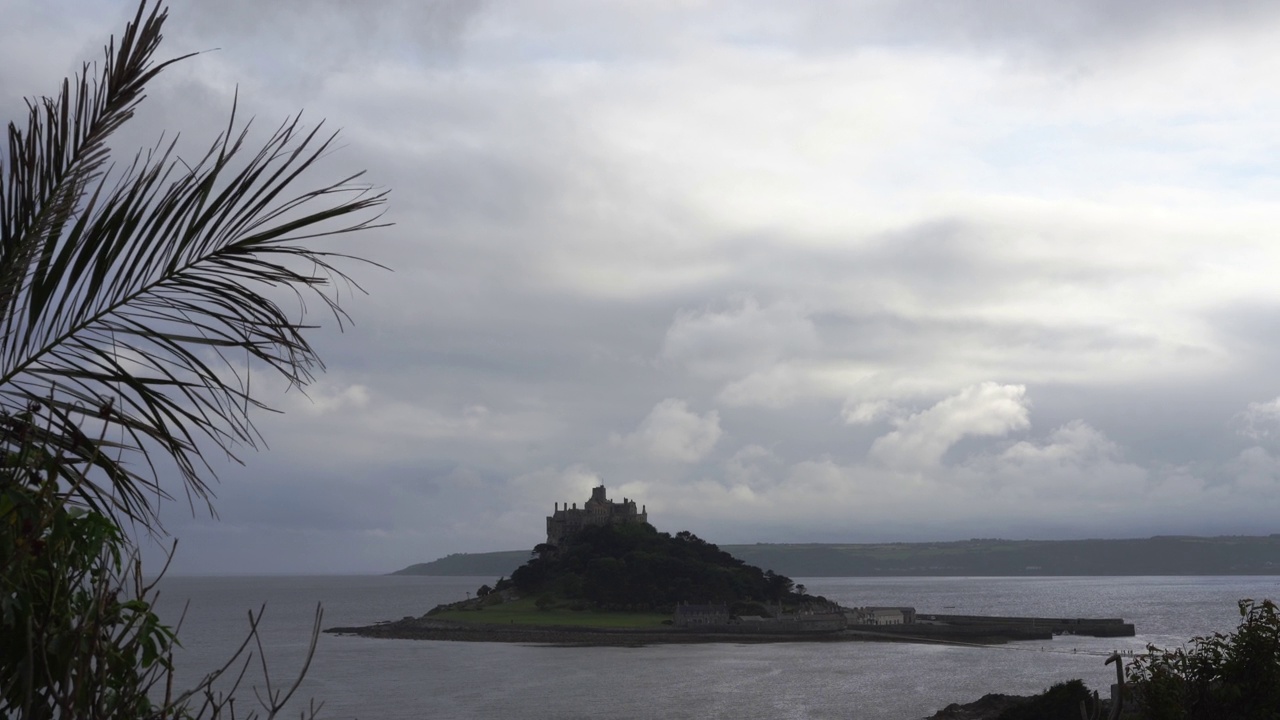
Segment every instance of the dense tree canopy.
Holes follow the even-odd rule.
[[[598,607],[613,608],[669,610],[679,603],[797,602],[801,597],[790,578],[751,566],[685,530],[673,535],[659,532],[646,523],[583,528],[568,546],[558,550],[542,546],[536,557],[512,573],[511,582],[522,594],[550,593],[564,598],[584,600]]]

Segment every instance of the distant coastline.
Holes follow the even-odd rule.
[[[719,545],[722,549],[750,564],[792,577],[867,577],[932,576],[937,577],[1209,575],[1280,575],[1280,533],[1267,536],[1160,536],[1138,539],[1104,539],[1049,541],[986,539],[928,543]],[[505,577],[530,558],[529,550],[456,554],[426,563],[419,563],[389,574],[412,575]]]

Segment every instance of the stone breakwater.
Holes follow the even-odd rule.
[[[1053,634],[1072,634],[1099,637],[1130,637],[1135,635],[1134,625],[1119,618],[1072,618],[962,615],[940,614],[920,614],[919,618],[923,622],[958,627],[983,628],[998,628],[1002,631],[1013,629],[1038,631]]]
[[[1051,639],[1057,627],[1028,622],[994,623],[979,622],[950,624],[931,622],[879,627],[855,626],[843,630],[794,632],[730,630],[682,628],[653,628],[633,629],[566,626],[512,625],[461,622],[434,619],[424,616],[360,627],[337,627],[326,629],[327,633],[377,638],[593,646],[636,646],[654,644],[807,642],[893,642],[938,643],[954,642],[996,644],[1010,641]],[[1125,624],[1121,629],[1108,624],[1108,637],[1123,633],[1133,634],[1132,625]]]

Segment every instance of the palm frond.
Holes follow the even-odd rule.
[[[166,14],[158,5],[147,14],[145,0],[116,48],[109,45],[101,79],[90,83],[87,70],[56,99],[33,103],[26,134],[9,125],[8,178],[0,195],[0,448],[9,451],[34,437],[48,453],[93,472],[70,471],[65,479],[87,504],[154,526],[156,500],[166,496],[156,461],[171,456],[191,498],[207,500],[212,471],[202,452],[211,444],[233,458],[238,447],[256,447],[259,440],[249,414],[263,406],[250,394],[246,366],[264,365],[298,386],[307,384],[322,364],[307,339],[304,311],[291,316],[281,305],[280,289],[315,298],[341,325],[349,320],[331,289],[354,282],[338,267],[356,257],[313,249],[315,239],[375,227],[385,195],[350,177],[299,192],[293,189],[332,146],[335,135],[304,128],[296,117],[285,122],[257,149],[250,149],[247,125],[237,130],[234,105],[228,127],[194,165],[176,159],[173,142],[140,154],[119,175],[104,171],[107,136],[132,115],[146,82],[168,63],[151,64]]]

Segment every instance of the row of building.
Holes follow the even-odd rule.
[[[914,624],[916,619],[916,610],[912,607],[872,607],[844,608],[837,606],[817,607],[788,614],[778,612],[769,616],[738,616],[731,614],[729,606],[724,604],[682,604],[676,607],[674,622],[675,626],[718,630],[794,632],[842,630],[850,626],[876,626]]]

